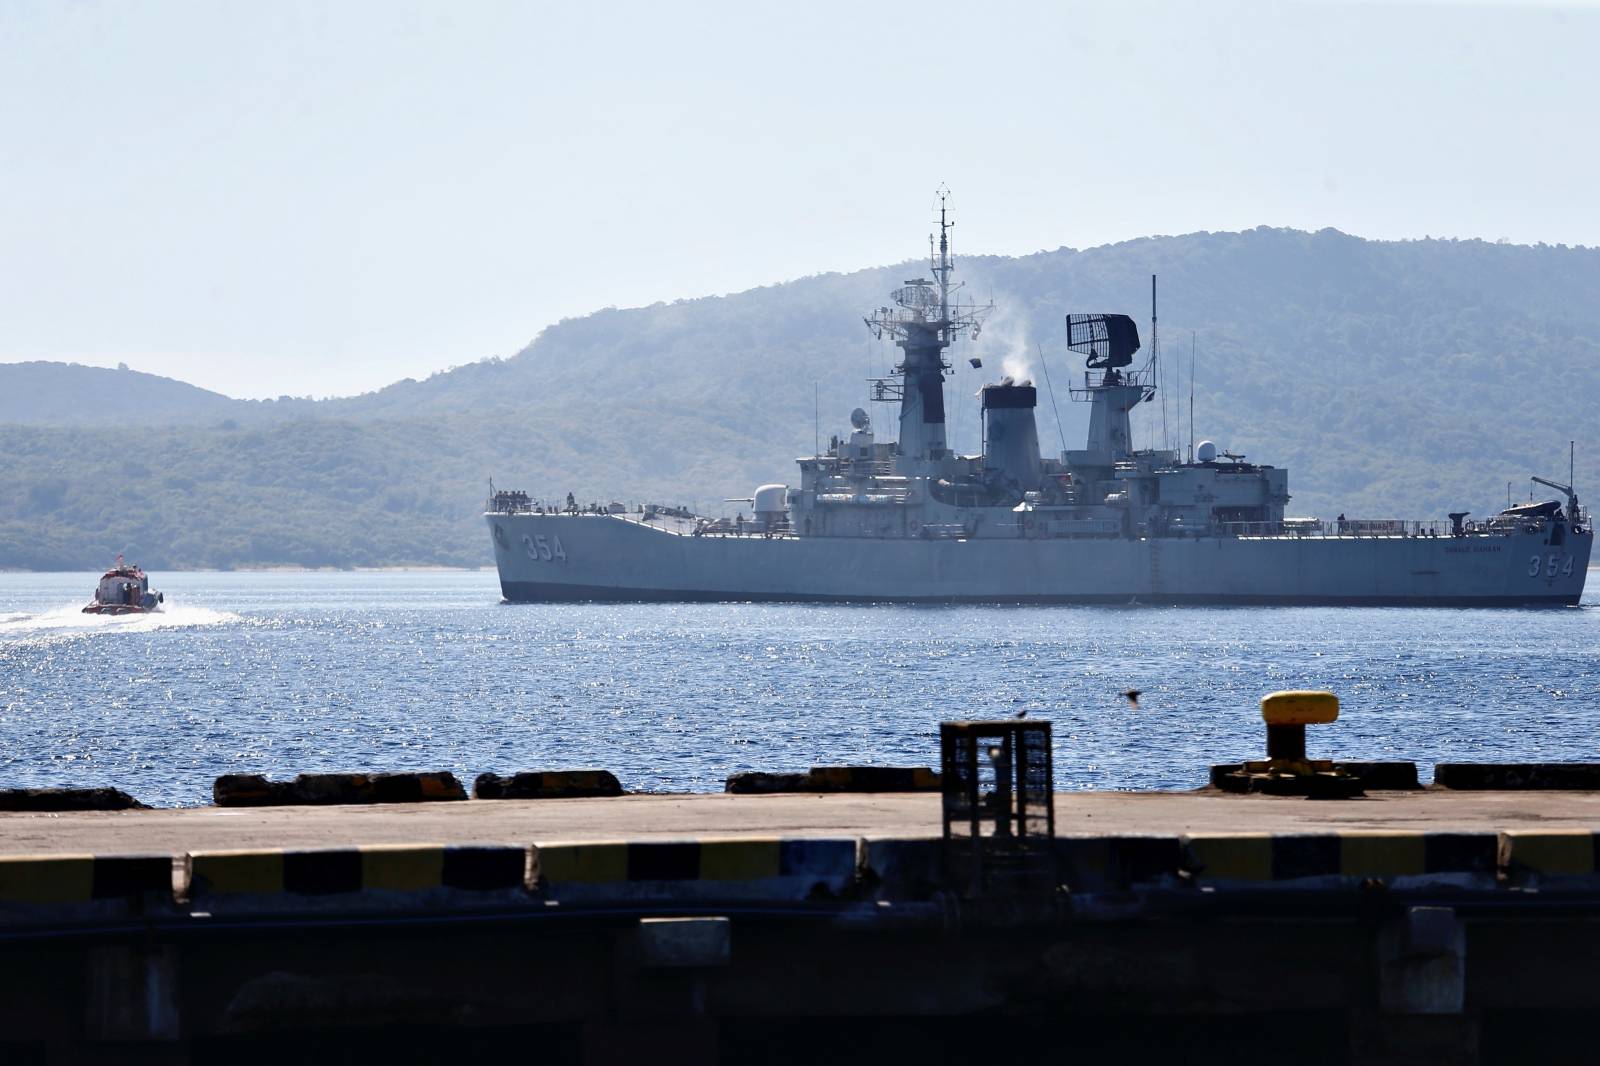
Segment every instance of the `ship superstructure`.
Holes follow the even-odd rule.
[[[950,222],[942,196],[927,277],[909,279],[864,322],[902,352],[892,376],[871,381],[873,398],[898,407],[898,437],[880,441],[866,410],[851,412],[849,433],[833,437],[824,453],[799,459],[799,485],[761,485],[749,498],[753,515],[730,522],[657,508],[590,507],[534,501],[523,493],[493,493],[486,511],[506,600],[649,599],[1025,602],[1209,602],[1502,605],[1578,603],[1592,546],[1592,529],[1572,487],[1538,478],[1565,499],[1507,510],[1478,523],[1457,512],[1446,522],[1374,521],[1288,517],[1288,472],[1200,442],[1188,456],[1176,449],[1134,449],[1130,413],[1157,395],[1155,361],[1133,365],[1141,344],[1135,320],[1119,313],[1066,314],[1066,349],[1084,357],[1083,375],[1068,391],[1091,408],[1085,447],[1045,457],[1038,442],[1036,384],[1007,377],[980,390],[984,445],[977,455],[956,455],[947,444],[944,391],[948,349],[962,336],[976,336],[993,306],[961,301],[950,246]]]

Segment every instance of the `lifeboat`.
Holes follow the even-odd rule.
[[[100,579],[91,602],[82,608],[83,613],[119,615],[133,613],[147,613],[159,610],[165,596],[149,589],[148,577],[137,565],[125,564],[119,554],[115,566],[105,572]]]

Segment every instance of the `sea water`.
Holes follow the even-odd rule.
[[[940,720],[1026,715],[1053,722],[1059,789],[1173,789],[1203,785],[1208,764],[1261,755],[1265,744],[1258,697],[1277,688],[1330,688],[1342,698],[1340,722],[1308,731],[1311,755],[1380,760],[1440,761],[1600,759],[1600,574],[1591,573],[1584,607],[1529,609],[1030,607],[695,604],[503,605],[493,572],[287,573],[154,573],[167,604],[160,614],[116,617],[81,615],[97,574],[0,574],[0,786],[116,786],[153,805],[205,804],[217,774],[250,771],[280,777],[321,770],[452,770],[467,783],[481,771],[608,768],[632,791],[718,791],[733,771],[796,771],[817,764],[937,765]],[[1140,689],[1137,707],[1121,694]]]

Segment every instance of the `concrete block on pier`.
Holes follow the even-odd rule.
[[[402,907],[432,901],[463,905],[524,899],[527,885],[528,848],[512,845],[376,845],[351,848],[300,850],[253,850],[200,852],[189,854],[189,894],[196,910],[263,909]]]
[[[487,773],[477,776],[473,791],[474,798],[482,800],[602,797],[623,795],[624,791],[615,775],[605,770],[566,770],[557,771],[520,772],[507,776]]]
[[[733,794],[771,794],[804,792],[811,791],[807,786],[808,774],[798,772],[776,773],[750,771],[730,775],[725,779],[725,792]]]
[[[1365,762],[1333,760],[1332,767],[1358,779],[1363,790],[1413,790],[1421,788],[1416,762],[1405,761],[1373,761]],[[1244,768],[1244,763],[1212,764],[1209,774],[1209,783],[1213,788],[1226,789],[1228,775],[1240,773]]]
[[[1421,788],[1416,762],[1407,761],[1379,761],[1359,762],[1335,760],[1335,766],[1360,779],[1363,789],[1368,791],[1379,790],[1414,790]]]
[[[1600,790],[1600,763],[1440,763],[1435,766],[1434,783],[1437,787],[1458,790]]]
[[[940,774],[925,767],[858,766],[819,766],[802,773],[743,772],[731,775],[726,779],[725,792],[737,794],[765,794],[798,792],[849,793],[938,791],[941,786]]]
[[[92,855],[58,855],[54,856],[0,856],[0,924],[61,920],[112,919],[173,910],[173,860],[165,855],[96,856]]]
[[[799,900],[849,897],[854,892],[857,875],[857,851],[855,839],[761,839],[565,843],[535,846],[534,868],[539,888],[547,899],[580,902],[653,899]]]
[[[386,772],[382,773],[322,773],[302,774],[288,782],[274,782],[255,774],[229,774],[214,779],[213,798],[217,806],[229,807],[300,805],[328,805],[419,802],[465,800],[467,796],[458,779],[450,772]]]
[[[95,788],[28,788],[0,789],[0,812],[54,812],[147,809],[145,805],[127,793],[114,788],[99,787]]]
[[[941,776],[927,767],[857,766],[811,767],[807,774],[808,790],[823,792],[904,792],[937,791],[941,788]]]

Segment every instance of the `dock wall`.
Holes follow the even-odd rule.
[[[1059,837],[1044,878],[981,888],[950,882],[942,840],[898,837],[566,842],[472,846],[415,845],[0,858],[0,1059],[8,1063],[424,1061],[492,1053],[555,1062],[960,1062],[1053,1049],[1048,1061],[1140,1060],[1181,1050],[1184,1062],[1235,1062],[1266,1045],[1292,1045],[1299,1063],[1558,1061],[1589,1045],[1589,1014],[1600,1006],[1591,960],[1600,956],[1600,874],[1592,831],[1435,832],[1323,832]]]

